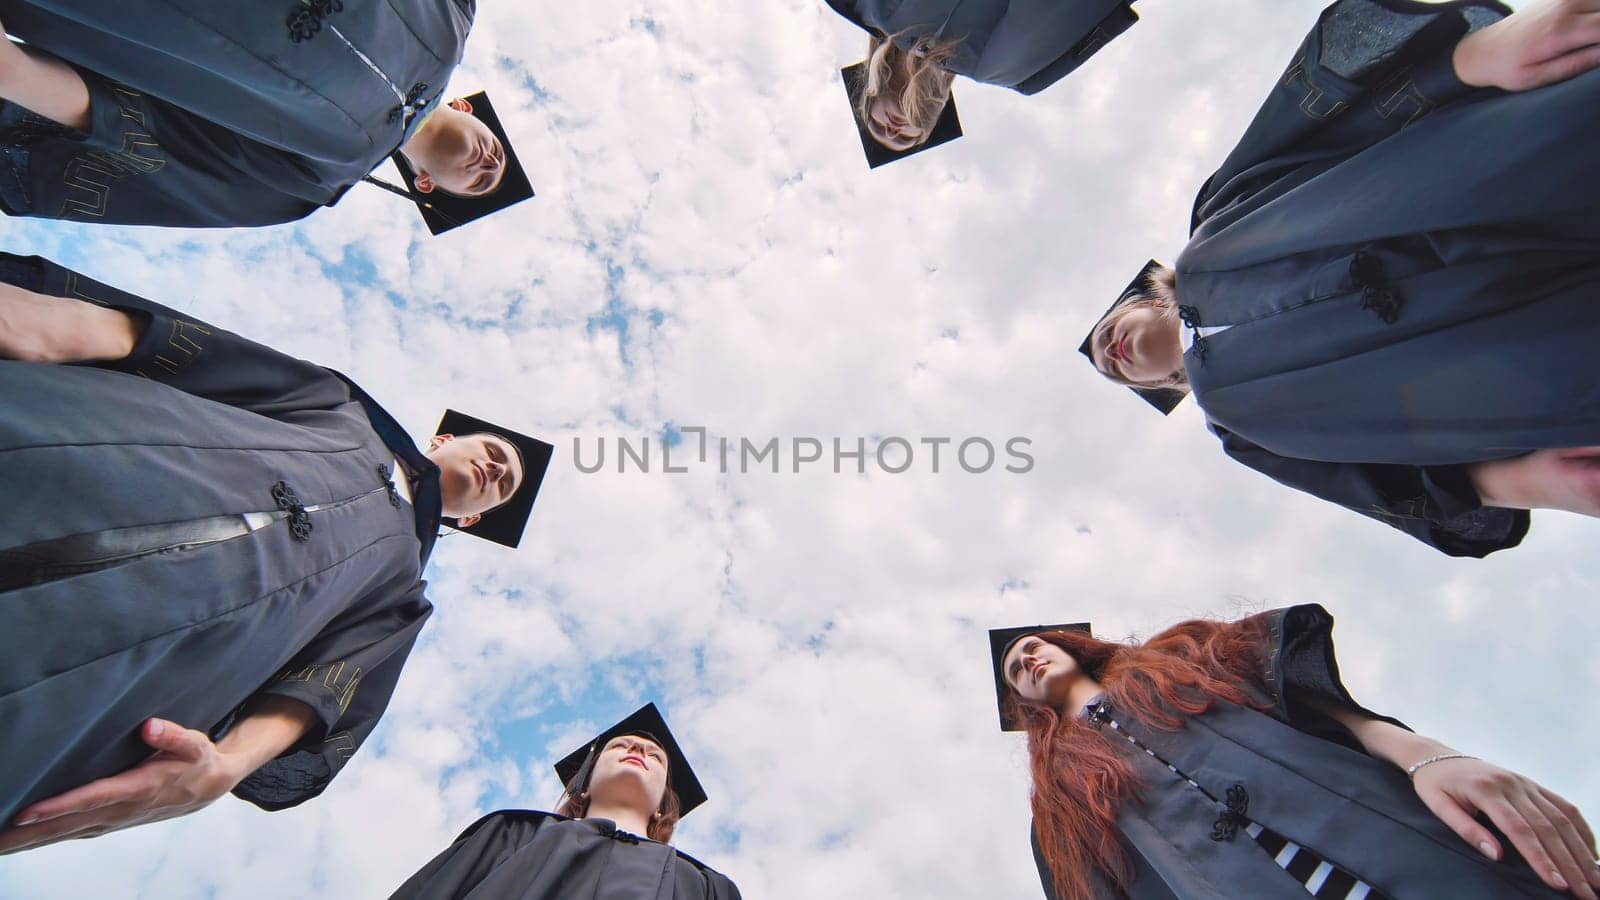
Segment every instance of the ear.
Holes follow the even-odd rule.
[[[468,516],[457,518],[457,526],[463,528],[470,527],[478,523],[481,519],[481,515],[477,514],[473,514]]]
[[[453,98],[449,103],[449,106],[457,111],[469,114],[473,114],[473,106],[464,98]]]
[[[453,435],[448,433],[443,433],[435,436],[429,440],[429,452],[436,450],[444,444],[449,442],[455,439]]]
[[[428,194],[434,191],[436,186],[432,180],[430,174],[425,170],[420,170],[416,172],[414,179],[414,187],[417,192],[424,194]]]

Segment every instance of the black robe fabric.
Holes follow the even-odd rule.
[[[1326,9],[1242,139],[1198,195],[1190,242],[1176,262],[1178,307],[1189,326],[1232,326],[1196,340],[1183,359],[1194,394],[1229,455],[1277,480],[1389,523],[1452,556],[1480,556],[1518,543],[1528,528],[1527,512],[1482,508],[1463,467],[1471,463],[1512,457],[1538,449],[1600,444],[1600,321],[1592,299],[1600,293],[1600,195],[1593,187],[1600,71],[1520,94],[1468,89],[1454,74],[1450,56],[1461,35],[1502,18],[1504,7],[1475,0],[1440,5],[1396,0],[1341,0]]]
[[[1308,604],[1266,612],[1259,682],[1248,686],[1263,706],[1261,711],[1221,702],[1174,733],[1149,728],[1110,705],[1117,725],[1218,798],[1241,785],[1248,798],[1248,818],[1343,868],[1393,900],[1495,900],[1567,897],[1546,887],[1504,839],[1505,859],[1494,863],[1458,837],[1423,804],[1403,770],[1365,754],[1351,733],[1320,709],[1341,706],[1404,727],[1403,723],[1362,708],[1342,685],[1332,637],[1333,618],[1320,605]],[[1122,804],[1117,823],[1134,877],[1124,893],[1097,871],[1090,876],[1096,898],[1142,900],[1304,900],[1307,890],[1244,832],[1227,841],[1213,839],[1213,825],[1222,810],[1201,792],[1124,739],[1108,742],[1137,774],[1141,800]],[[1045,897],[1057,900],[1036,836],[1030,835]]]
[[[26,805],[134,766],[150,754],[136,730],[153,715],[220,736],[250,697],[275,694],[305,703],[317,714],[314,726],[297,744],[244,779],[234,793],[268,810],[286,808],[320,794],[359,748],[386,708],[405,659],[431,610],[421,577],[440,520],[438,470],[409,442],[391,417],[341,376],[42,260],[0,254],[0,279],[47,295],[78,298],[118,308],[148,322],[132,355],[113,364],[90,366],[0,361],[0,491],[8,509],[0,524],[0,567],[36,558],[41,542],[264,513],[290,516],[245,535],[201,546],[175,546],[85,571],[60,571],[0,593],[0,822]],[[388,478],[396,456],[417,476],[414,507],[399,498]]]
[[[826,0],[832,9],[859,27],[883,36],[893,35],[901,48],[908,49],[919,39],[930,36],[954,43],[955,55],[946,65],[954,73],[982,82],[1005,86],[1026,94],[1038,93],[1066,76],[1138,19],[1131,9],[1131,0],[864,0]]]
[[[503,810],[484,817],[464,831],[455,842],[404,883],[390,900],[739,900],[741,894],[731,880],[670,846],[622,832],[606,819],[571,819],[544,811]]]
[[[110,223],[205,227],[263,225],[296,219],[331,203],[396,151],[425,108],[437,102],[462,54],[474,13],[474,0],[402,0],[333,4],[288,0],[139,0],[111,4],[89,0],[0,0],[0,20],[9,32],[76,65],[91,90],[91,127],[85,134],[60,127],[7,103],[0,110],[0,200],[10,214]]]

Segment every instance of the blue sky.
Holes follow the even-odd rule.
[[[1089,618],[1106,634],[1149,634],[1176,620],[1316,600],[1335,612],[1345,677],[1360,700],[1444,741],[1530,775],[1600,815],[1600,778],[1587,759],[1600,742],[1596,522],[1540,513],[1524,546],[1480,562],[1447,559],[1369,521],[1283,489],[1225,459],[1190,402],[1166,421],[1096,377],[1074,348],[1106,303],[1151,255],[1170,260],[1182,244],[1193,193],[1240,132],[1321,5],[1309,0],[1144,0],[1144,20],[1069,80],[1033,98],[962,82],[957,87],[967,137],[906,162],[868,172],[836,78],[864,41],[817,0],[780,0],[755,13],[668,0],[601,0],[483,5],[454,91],[489,89],[538,191],[537,199],[436,239],[397,197],[364,188],[296,225],[222,233],[7,222],[6,250],[43,255],[352,375],[420,436],[447,405],[552,440],[558,451],[521,549],[513,552],[456,537],[442,541],[428,574],[436,609],[378,733],[321,800],[271,816],[229,800],[184,820],[0,860],[0,897],[383,897],[476,817],[499,806],[542,807],[559,794],[549,763],[647,699],[661,703],[712,798],[681,826],[679,846],[737,879],[748,897],[1038,896],[1027,847],[1026,773],[1020,740],[995,731],[984,628]],[[1028,473],[767,471],[577,472],[571,444],[651,439],[699,424],[716,438],[1030,437],[1037,465]]]

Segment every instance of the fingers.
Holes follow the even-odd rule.
[[[141,727],[141,736],[149,746],[186,762],[200,762],[214,746],[208,736],[201,732],[183,727],[175,723],[157,718],[150,718]]]
[[[139,823],[136,808],[130,805],[118,805],[88,812],[72,814],[30,826],[13,828],[0,831],[0,855],[19,852],[66,840],[93,837]]]
[[[1570,890],[1584,900],[1593,900],[1595,896],[1551,823],[1521,791],[1512,790],[1484,805],[1484,810],[1546,884],[1557,890]]]
[[[153,794],[159,787],[150,773],[140,766],[117,775],[95,781],[31,805],[20,812],[12,822],[17,826],[26,826],[70,815],[86,813],[116,804],[142,799]]]
[[[1595,835],[1575,805],[1561,796],[1541,786],[1538,791],[1542,797],[1558,809],[1573,825],[1578,832],[1591,858],[1600,857],[1600,850],[1597,850]]]
[[[1595,866],[1593,853],[1586,845],[1585,841],[1567,815],[1543,795],[1542,791],[1535,790],[1528,793],[1528,800],[1551,824],[1568,855],[1572,859],[1576,874],[1567,876],[1572,884],[1585,883],[1590,889],[1600,888],[1600,872]]]
[[[1567,52],[1553,58],[1529,67],[1526,74],[1531,87],[1552,84],[1569,79],[1600,66],[1600,44],[1595,44]]]
[[[1441,791],[1419,787],[1418,792],[1419,796],[1432,812],[1461,838],[1488,858],[1497,861],[1501,858],[1501,846],[1490,830],[1478,823],[1471,812],[1458,803],[1454,798]]]

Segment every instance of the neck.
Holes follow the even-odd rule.
[[[1080,713],[1091,701],[1104,692],[1103,685],[1085,675],[1075,680],[1069,687],[1063,711],[1073,716]]]
[[[411,136],[400,146],[399,151],[413,167],[417,168],[417,156],[426,154],[433,144],[437,137],[440,118],[437,114],[440,110],[434,110],[416,129]]]
[[[631,806],[604,803],[591,799],[585,818],[602,818],[612,820],[618,828],[642,837],[647,837],[649,818]]]

